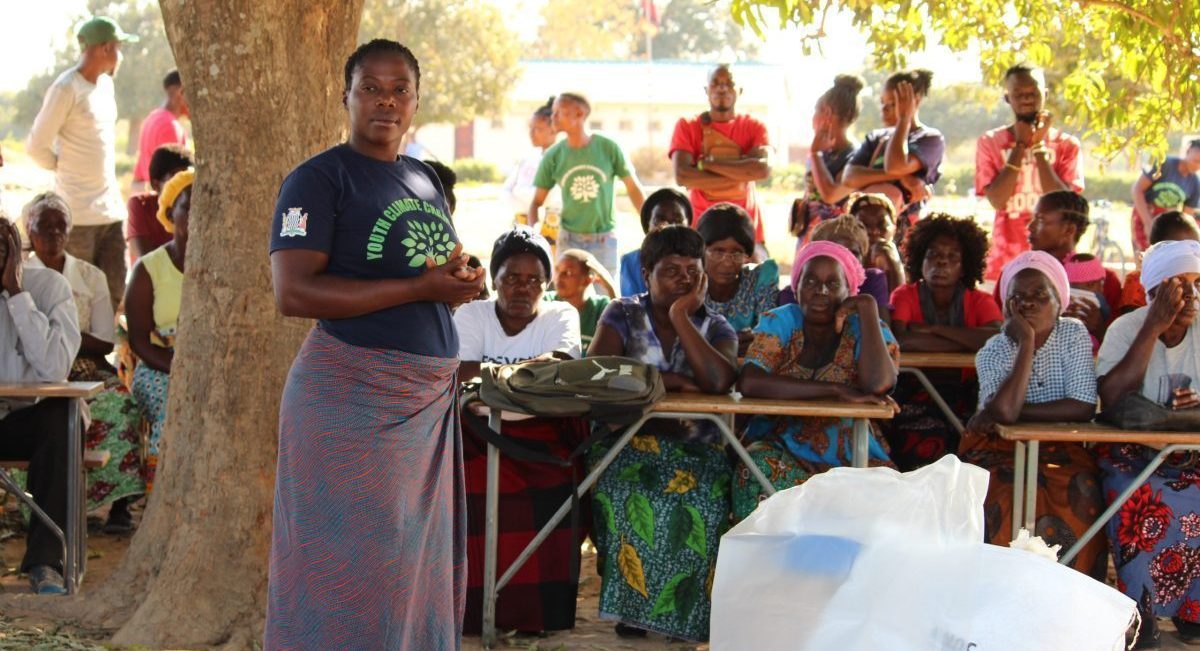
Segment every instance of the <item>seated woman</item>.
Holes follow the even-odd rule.
[[[1122,395],[1137,391],[1150,400],[1178,409],[1200,407],[1200,320],[1196,319],[1200,292],[1200,243],[1190,239],[1155,243],[1145,253],[1142,274],[1149,304],[1118,318],[1108,329],[1097,363],[1099,394],[1105,404],[1114,404]],[[1156,617],[1171,616],[1185,642],[1200,643],[1200,560],[1194,540],[1200,533],[1200,486],[1197,482],[1196,453],[1179,453],[1167,459],[1139,488],[1107,526],[1120,589],[1139,604],[1143,623],[1138,645],[1145,639],[1157,649]],[[1110,499],[1124,490],[1144,469],[1156,451],[1132,444],[1102,446],[1098,456],[1103,475],[1103,490]],[[1179,568],[1167,568],[1167,563],[1179,563]]]
[[[976,352],[997,332],[1003,317],[991,296],[974,288],[983,279],[988,245],[987,234],[973,221],[935,212],[914,225],[908,236],[906,247],[908,277],[914,280],[892,293],[892,328],[903,352]],[[957,453],[960,437],[919,382],[913,376],[906,376],[899,382],[894,398],[902,408],[895,418],[884,424],[892,459],[901,470],[908,471],[936,461],[943,455]],[[978,388],[974,374],[956,370],[930,371],[925,372],[936,389],[963,422],[975,411]]]
[[[1020,422],[1088,422],[1094,417],[1097,398],[1089,335],[1081,321],[1063,316],[1070,295],[1065,269],[1053,256],[1037,250],[1020,253],[1002,269],[1000,293],[1005,297],[1005,320],[1002,333],[992,336],[976,356],[980,410],[970,421],[962,438],[960,458],[992,472],[985,509],[986,541],[1006,547],[1015,536],[1010,527],[1013,492],[1013,443],[999,439],[995,426]],[[1077,443],[1043,443],[1039,457],[1037,505],[1034,534],[1043,537],[1049,545],[1062,544],[1064,551],[1089,527],[1103,509],[1097,466],[1088,451]],[[1103,538],[1093,538],[1072,563],[1076,569],[1102,581],[1107,567]]]
[[[145,475],[148,492],[152,485],[165,418],[174,341],[179,313],[188,235],[188,228],[194,172],[187,170],[176,174],[164,185],[160,194],[158,218],[167,232],[173,235],[172,240],[142,256],[134,266],[124,299],[130,346],[138,361],[133,377],[132,394],[151,426]]]
[[[693,219],[693,210],[689,198],[677,189],[671,188],[660,188],[646,197],[640,212],[640,216],[643,232],[647,234],[668,225],[679,224],[687,226],[691,224]],[[648,291],[643,276],[640,261],[640,248],[622,255],[620,265],[620,282],[621,296],[634,296]]]
[[[863,269],[862,282],[856,289],[857,293],[873,297],[876,301],[881,319],[886,323],[890,323],[890,308],[888,284],[886,275],[882,270],[862,264],[870,247],[867,231],[863,224],[852,215],[847,214],[822,222],[813,230],[811,241],[826,241],[835,243],[850,251]],[[797,303],[797,296],[794,289],[798,283],[801,266],[794,262],[791,271],[791,285],[780,291],[776,302],[780,306]],[[799,247],[796,252],[797,257],[804,247]]]
[[[593,493],[593,536],[598,552],[598,569],[601,575],[600,617],[615,621],[620,635],[644,635],[646,629],[689,641],[708,638],[711,601],[706,589],[715,567],[719,535],[728,527],[730,470],[718,432],[711,425],[653,419],[646,424],[601,476]],[[624,355],[658,367],[668,390],[726,394],[734,383],[737,336],[725,319],[704,307],[707,285],[702,265],[705,244],[699,234],[685,226],[670,226],[646,235],[640,256],[649,293],[617,299],[605,310],[588,355]],[[603,443],[588,456],[594,462],[607,450]],[[691,533],[681,536],[671,533],[685,529]]]
[[[112,503],[104,531],[111,533],[128,532],[132,527],[132,517],[128,509],[129,499],[145,492],[140,455],[139,415],[131,397],[105,358],[113,349],[115,320],[105,275],[100,269],[67,253],[65,247],[72,226],[70,211],[65,201],[55,193],[38,194],[23,210],[23,220],[34,253],[24,263],[25,268],[50,268],[62,274],[70,285],[78,313],[82,342],[69,377],[73,381],[100,381],[106,388],[88,403],[90,422],[85,437],[86,450],[106,450],[111,454],[109,464],[88,471],[87,507],[89,511]]]
[[[889,294],[906,282],[903,264],[895,242],[896,220],[894,204],[885,196],[880,194],[865,193],[852,196],[848,213],[860,220],[867,232],[869,245],[864,258],[865,267],[882,270],[887,278]]]
[[[896,383],[899,349],[889,328],[880,319],[876,299],[857,292],[865,274],[857,255],[833,242],[817,241],[804,246],[797,255],[794,288],[800,303],[782,306],[764,315],[754,333],[754,340],[745,357],[738,391],[748,397],[788,400],[819,399],[893,404],[887,395]],[[853,419],[754,416],[745,431],[749,454],[778,489],[799,485],[815,474],[852,463]],[[750,514],[764,496],[761,487],[745,467],[738,470],[732,497],[735,518],[740,519]],[[869,446],[870,466],[891,465],[886,445],[875,426]]]
[[[572,359],[580,356],[579,320],[572,306],[564,302],[542,301],[542,293],[550,275],[550,243],[525,225],[502,234],[495,242],[489,266],[497,297],[463,304],[453,315],[459,336],[460,379],[477,378],[482,363],[507,364],[538,358]],[[505,588],[496,610],[496,625],[501,629],[535,632],[574,628],[581,542],[586,532],[573,531],[569,518],[561,524]],[[502,573],[573,490],[572,468],[520,460],[502,455],[500,469],[499,519],[502,523],[498,567]],[[466,481],[468,537],[467,551],[468,595],[464,626],[467,633],[480,631],[483,577],[487,444],[479,429],[488,426],[464,414],[463,455]],[[537,418],[504,423],[504,438],[519,440],[521,447],[563,459],[588,435],[584,420]]]
[[[744,209],[731,203],[719,203],[709,208],[701,215],[696,228],[705,243],[704,268],[707,278],[708,291],[705,304],[710,312],[723,316],[739,335],[739,354],[743,353],[753,338],[752,329],[758,322],[761,315],[774,307],[778,294],[779,272],[777,263],[770,258],[759,264],[747,263],[755,251],[753,223]]]
[[[569,249],[560,253],[554,269],[554,290],[547,292],[545,297],[549,300],[567,302],[578,312],[579,323],[582,345],[585,350],[593,338],[600,316],[611,300],[616,295],[608,272],[591,253],[581,249]],[[596,292],[593,286],[598,282],[609,294],[603,295]]]

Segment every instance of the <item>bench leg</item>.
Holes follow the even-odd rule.
[[[1031,535],[1035,533],[1036,504],[1038,480],[1039,442],[1035,440],[1029,442],[1026,459],[1026,468],[1025,477],[1026,489],[1024,513],[1024,527],[1030,531]]]
[[[1024,521],[1025,487],[1025,468],[1026,446],[1024,441],[1016,441],[1014,445],[1014,473],[1012,507],[1011,538],[1015,539],[1019,530],[1023,525]]]
[[[853,423],[852,461],[854,468],[866,468],[868,465],[870,430],[869,419],[863,418],[854,418]]]
[[[69,399],[68,404],[68,473],[66,529],[67,551],[64,565],[67,594],[75,594],[81,585],[86,561],[86,514],[84,494],[86,483],[84,479],[82,463],[83,448],[78,399]]]
[[[917,368],[905,367],[900,367],[899,373],[908,373],[914,376],[926,391],[954,429],[961,435],[965,429],[961,421],[945,400],[935,388],[922,370]]]
[[[485,540],[483,578],[483,619],[481,632],[483,646],[490,649],[496,643],[495,622],[495,612],[497,593],[496,580],[498,533],[498,493],[500,454],[498,449],[489,443],[487,449],[485,510]],[[489,419],[489,427],[499,434],[502,426],[501,411],[492,410]]]

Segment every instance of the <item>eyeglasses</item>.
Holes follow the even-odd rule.
[[[533,290],[543,288],[546,282],[545,278],[534,276],[526,277],[504,274],[498,280],[500,285],[509,289],[515,289],[523,287]]]
[[[726,260],[730,260],[736,263],[741,264],[746,260],[747,256],[746,252],[740,250],[736,251],[728,251],[713,249],[706,249],[706,254],[712,261],[719,262]]]

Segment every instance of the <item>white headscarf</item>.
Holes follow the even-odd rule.
[[[1147,249],[1143,261],[1141,281],[1146,291],[1147,302],[1151,302],[1150,291],[1158,287],[1165,280],[1184,273],[1200,273],[1200,242],[1192,240],[1166,240],[1153,245]]]

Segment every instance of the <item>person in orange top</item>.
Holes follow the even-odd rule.
[[[733,74],[728,65],[720,65],[711,72],[706,90],[710,109],[692,119],[682,118],[676,123],[668,154],[673,162],[676,184],[689,188],[694,218],[693,229],[701,216],[711,205],[722,202],[732,203],[745,209],[753,223],[757,248],[755,261],[762,261],[765,257],[762,217],[753,182],[764,180],[770,175],[768,134],[764,124],[751,116],[737,113],[735,107],[740,90],[735,84]]]

